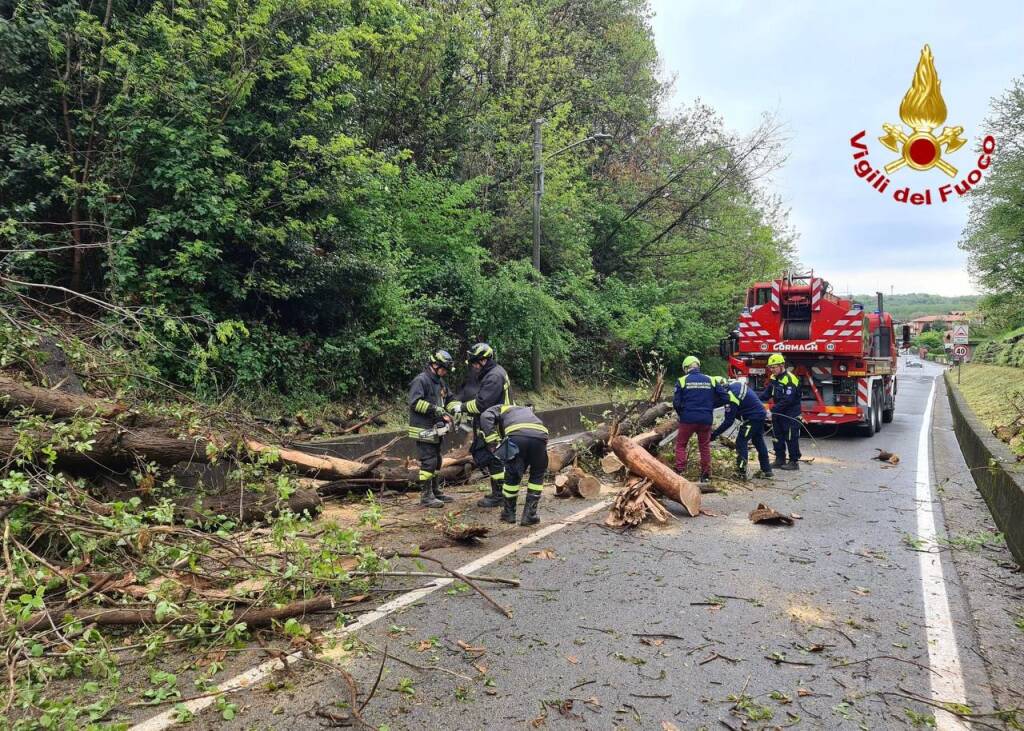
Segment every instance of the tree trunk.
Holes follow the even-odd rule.
[[[701,496],[698,486],[682,477],[630,438],[623,436],[615,436],[611,442],[611,447],[615,453],[631,472],[649,479],[658,493],[683,505],[691,516],[697,516],[700,511]]]
[[[312,518],[318,515],[322,509],[322,501],[315,489],[298,489],[283,502],[276,494],[262,494],[246,491],[240,493],[231,491],[203,497],[198,507],[192,501],[185,498],[176,500],[176,507],[174,512],[175,522],[194,521],[202,525],[219,516],[223,516],[239,524],[265,521],[269,518],[277,517],[285,507],[298,516],[307,511]]]
[[[651,430],[637,435],[632,438],[637,444],[649,450],[653,451],[657,449],[657,445],[671,433],[678,428],[678,421],[674,418],[663,421]]]
[[[59,418],[68,418],[78,415],[91,417],[96,416],[111,418],[126,411],[126,406],[87,396],[22,384],[18,381],[0,376],[0,409],[7,410],[16,406],[28,408],[41,415]]]
[[[98,608],[76,607],[58,612],[47,610],[34,614],[18,626],[19,631],[28,632],[49,627],[51,623],[60,628],[64,617],[69,616],[86,623],[104,626],[123,625],[185,624],[196,621],[195,617],[184,615],[166,619],[161,623],[157,623],[154,609],[144,608],[102,609]],[[240,608],[233,611],[232,622],[245,622],[248,628],[266,626],[277,620],[333,610],[335,606],[334,599],[328,595],[272,608]]]
[[[249,451],[259,454],[277,451],[280,462],[297,468],[309,477],[329,477],[337,479],[355,478],[367,476],[379,462],[362,463],[324,455],[313,455],[296,450],[272,447],[251,439],[245,439],[245,446]]]

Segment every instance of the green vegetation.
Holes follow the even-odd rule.
[[[974,355],[974,361],[979,363],[1020,368],[1024,368],[1024,328],[1019,328],[1001,337],[983,342],[976,349]]]
[[[981,297],[976,295],[946,296],[922,293],[896,294],[890,295],[883,292],[885,309],[893,314],[893,318],[899,321],[905,321],[928,315],[942,315],[954,311],[973,311],[978,309]],[[866,305],[873,305],[876,301],[876,294],[853,295],[855,300]]]
[[[1024,369],[975,363],[962,367],[959,388],[973,411],[984,425],[1010,444],[1011,449],[1017,454],[1024,455]]]
[[[440,343],[455,351],[481,338],[491,341],[519,384],[528,382],[530,344],[539,341],[549,375],[586,377],[606,367],[633,377],[652,356],[674,362],[686,351],[707,352],[734,321],[744,286],[784,269],[792,240],[780,204],[764,195],[758,182],[780,162],[778,128],[769,120],[745,138],[730,133],[714,110],[698,105],[669,117],[658,115],[667,88],[657,78],[658,60],[643,0],[599,0],[582,9],[554,0],[512,0],[487,9],[466,0],[378,0],[370,4],[322,0],[257,0],[157,3],[15,0],[0,30],[0,306],[22,318],[43,316],[90,327],[88,337],[130,358],[136,388],[164,381],[209,400],[230,392],[260,402],[264,393],[320,402],[390,391],[403,386],[429,347]],[[541,274],[530,268],[531,121],[544,117],[545,149],[555,151],[598,131],[612,136],[608,143],[579,145],[546,161]]]
[[[929,353],[936,354],[944,354],[944,339],[943,334],[937,331],[926,331],[912,339],[912,345],[916,348],[925,347]]]
[[[1014,80],[1003,95],[993,100],[985,132],[994,136],[997,142],[997,150],[982,183],[971,191],[971,214],[959,246],[968,252],[972,272],[987,295],[983,301],[987,324],[997,332],[1020,327],[1024,322],[1024,77]]]

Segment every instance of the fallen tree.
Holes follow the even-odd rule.
[[[653,489],[661,495],[683,505],[692,517],[700,514],[701,494],[697,485],[679,475],[644,448],[628,437],[621,435],[611,439],[610,446],[629,471],[650,481]]]

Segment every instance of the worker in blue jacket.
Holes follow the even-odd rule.
[[[718,395],[717,399],[725,405],[724,420],[712,433],[711,438],[715,439],[731,427],[737,417],[742,421],[736,441],[736,477],[744,482],[747,478],[748,444],[752,443],[757,453],[760,467],[757,477],[772,478],[773,472],[764,438],[764,429],[767,412],[758,395],[742,382],[734,381],[725,386],[719,386],[716,390]]]
[[[692,436],[696,433],[700,460],[700,483],[709,483],[711,474],[711,461],[710,438],[714,408],[714,384],[711,378],[700,371],[700,362],[697,356],[686,356],[682,364],[684,375],[678,379],[675,390],[673,404],[679,420],[675,449],[675,468],[681,475],[686,471],[688,460],[688,445]]]
[[[799,377],[787,370],[784,357],[778,353],[770,355],[767,366],[771,372],[765,388],[760,395],[762,401],[771,401],[775,459],[774,466],[782,470],[798,470],[801,454],[800,445],[802,400]]]

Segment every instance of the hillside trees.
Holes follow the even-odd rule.
[[[496,0],[484,3],[465,0],[225,0],[134,3],[18,0],[0,23],[0,273],[5,303],[112,322],[117,329],[137,329],[135,355],[155,374],[211,397],[230,390],[252,395],[262,389],[331,398],[396,387],[434,342],[454,349],[481,338],[491,340],[520,383],[528,377],[528,347],[537,333],[550,371],[588,374],[598,365],[628,372],[653,349],[668,357],[710,347],[731,323],[745,284],[784,267],[790,240],[783,211],[763,194],[761,178],[780,162],[779,131],[769,122],[744,138],[730,133],[712,110],[697,106],[669,116],[660,112],[665,94],[644,4],[638,0]],[[609,144],[576,148],[547,161],[541,274],[530,270],[530,123],[543,117],[546,150],[553,151],[599,130],[613,136]],[[135,313],[131,321],[96,308],[106,301]]]
[[[988,132],[995,136],[998,147],[984,181],[972,191],[970,218],[959,245],[968,252],[971,269],[983,291],[988,295],[983,302],[989,325],[995,329],[1011,329],[1024,323],[1024,78],[1017,78],[1003,95],[992,101],[991,115],[987,121]]]

